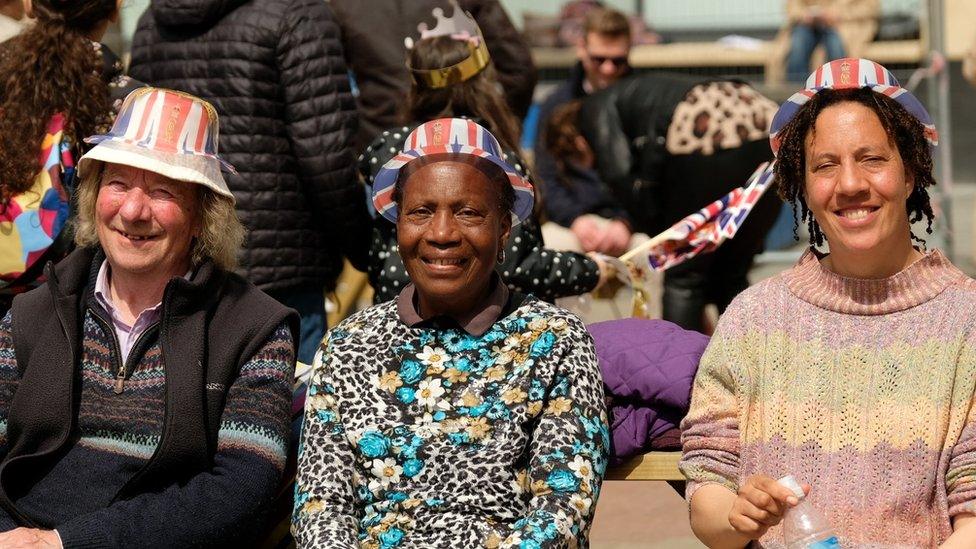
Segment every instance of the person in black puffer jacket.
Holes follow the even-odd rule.
[[[357,101],[360,117],[360,127],[354,142],[358,154],[385,129],[396,125],[399,120],[399,108],[402,98],[409,90],[410,77],[404,63],[406,52],[403,38],[416,33],[418,24],[425,22],[432,28],[438,24],[431,10],[440,7],[446,16],[452,16],[456,5],[471,14],[482,31],[507,103],[516,116],[523,118],[531,105],[537,77],[530,51],[525,41],[508,16],[502,3],[497,0],[427,0],[329,0],[341,29],[347,63],[354,74],[359,91]],[[382,21],[382,30],[378,26],[377,21]]]
[[[242,257],[240,275],[302,314],[301,361],[310,362],[325,329],[323,289],[332,289],[342,268],[344,255],[359,269],[366,270],[370,231],[364,189],[356,178],[354,156],[349,144],[356,130],[355,106],[343,57],[339,28],[327,3],[320,0],[155,0],[140,20],[133,42],[131,74],[153,85],[183,90],[213,102],[222,120],[219,147],[227,160],[241,171],[227,181],[237,200],[238,213],[249,232]]]
[[[761,162],[772,160],[767,127],[778,106],[742,81],[704,81],[687,77],[658,74],[627,78],[585,99],[579,116],[580,130],[594,153],[597,170],[617,200],[629,211],[636,231],[654,235],[745,183]],[[721,313],[737,294],[748,286],[747,274],[755,255],[761,251],[764,236],[776,218],[782,202],[771,192],[763,196],[737,234],[713,253],[703,254],[666,271],[662,304],[664,318],[688,329],[705,331],[702,315],[706,303],[714,303]]]

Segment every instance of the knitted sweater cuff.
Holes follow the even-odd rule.
[[[105,531],[105,524],[99,520],[97,514],[87,514],[75,518],[57,527],[62,543],[63,549],[88,548],[103,548],[112,547]]]

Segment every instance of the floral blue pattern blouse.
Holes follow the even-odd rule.
[[[445,547],[533,548],[584,547],[607,462],[610,444],[602,380],[590,336],[578,317],[531,297],[479,337],[458,329],[410,328],[399,319],[394,300],[353,315],[328,333],[319,355],[308,396],[298,462],[298,474],[292,531],[299,547],[384,548]]]

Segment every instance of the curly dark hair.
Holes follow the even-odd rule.
[[[39,148],[50,118],[57,113],[64,113],[66,120],[65,135],[75,143],[95,132],[96,128],[110,123],[111,104],[109,87],[102,77],[102,60],[88,36],[113,16],[117,8],[116,0],[33,0],[32,11],[37,20],[36,24],[3,44],[0,50],[0,203],[6,204],[10,197],[30,189],[39,168]]]
[[[520,135],[519,124],[505,100],[493,66],[490,62],[485,69],[467,80],[445,88],[431,88],[418,79],[414,79],[403,112],[403,123],[422,122],[444,117],[467,117],[483,120],[486,126],[499,141],[505,150],[518,151]],[[466,43],[447,36],[439,36],[418,41],[408,54],[408,63],[410,67],[427,70],[450,66],[463,60],[471,53]]]
[[[797,231],[800,222],[805,222],[810,234],[810,244],[820,246],[827,240],[813,216],[804,198],[805,174],[805,141],[808,134],[813,131],[819,114],[828,107],[845,102],[854,102],[870,108],[878,117],[887,135],[895,144],[906,168],[914,178],[914,189],[905,203],[911,224],[923,219],[927,220],[926,232],[931,235],[934,216],[927,188],[936,184],[933,174],[933,162],[930,147],[924,136],[924,126],[895,100],[866,88],[839,90],[822,90],[811,98],[799,111],[793,119],[780,133],[781,143],[776,162],[775,171],[779,194],[782,199],[793,204],[794,212],[794,235],[798,240]],[[912,233],[911,239],[924,244],[923,240]]]

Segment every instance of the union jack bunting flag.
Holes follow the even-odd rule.
[[[754,206],[769,187],[774,178],[772,169],[773,164],[763,163],[754,173],[745,187],[736,188],[725,196],[683,219],[653,239],[654,244],[646,251],[647,262],[652,269],[662,271],[681,263],[700,254],[712,251],[728,238],[734,237]]]

